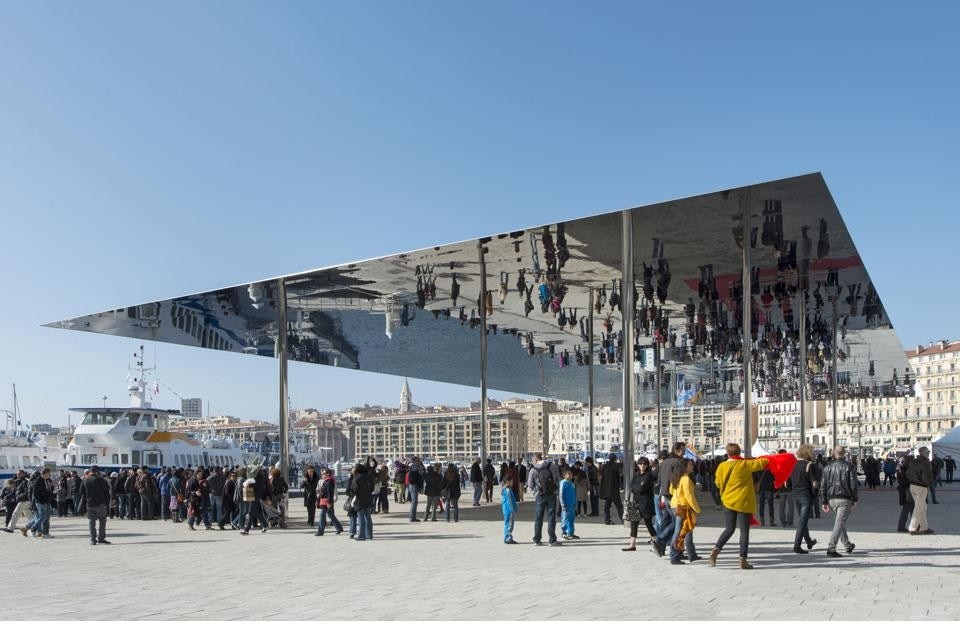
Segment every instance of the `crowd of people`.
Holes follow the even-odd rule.
[[[902,458],[852,460],[840,446],[826,458],[804,444],[793,455],[781,450],[777,455],[743,460],[738,444],[727,445],[725,458],[697,460],[681,441],[652,460],[642,456],[634,462],[628,490],[624,490],[623,466],[614,455],[599,467],[590,456],[582,461],[550,460],[537,453],[531,463],[519,458],[495,466],[491,459],[475,459],[471,465],[425,463],[418,457],[381,463],[369,456],[353,466],[346,481],[338,481],[332,468],[306,465],[299,483],[307,516],[307,526],[323,537],[328,526],[360,542],[373,539],[373,514],[390,513],[390,501],[404,506],[410,521],[459,521],[461,495],[469,488],[473,507],[494,502],[494,488],[499,484],[504,544],[516,544],[514,533],[519,502],[534,500],[533,544],[559,546],[562,540],[575,540],[578,516],[599,516],[602,500],[604,524],[627,523],[630,535],[623,551],[636,551],[641,522],[653,551],[676,565],[699,560],[693,536],[702,508],[696,493],[698,484],[723,514],[723,530],[708,558],[713,566],[731,537],[739,530],[739,567],[749,570],[749,534],[752,526],[779,526],[794,528],[793,552],[806,555],[818,542],[810,536],[809,521],[828,513],[834,514],[834,527],[826,547],[827,557],[841,557],[838,547],[851,554],[856,546],[850,540],[845,526],[859,499],[859,468],[869,489],[896,485],[901,508],[896,530],[914,535],[932,534],[927,519],[927,502],[936,503],[935,487],[954,480],[954,459],[930,459],[926,447]],[[69,471],[20,472],[3,486],[2,501],[6,511],[4,531],[41,539],[50,537],[50,516],[87,516],[91,544],[109,544],[105,529],[106,520],[164,520],[185,524],[191,530],[233,529],[246,536],[252,530],[287,526],[289,484],[280,469],[252,465],[233,469],[197,468],[130,469],[103,475],[95,465],[81,474]],[[336,514],[342,482],[344,501],[339,507],[347,516],[346,528]]]

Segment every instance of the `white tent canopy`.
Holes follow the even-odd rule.
[[[933,456],[937,456],[944,458],[950,455],[956,460],[960,460],[960,424],[952,429],[940,439],[932,443]]]
[[[754,444],[751,449],[751,457],[761,457],[765,456],[770,455],[770,452],[765,449],[760,443],[758,439]]]

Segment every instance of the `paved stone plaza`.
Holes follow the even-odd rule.
[[[833,560],[823,555],[833,514],[810,523],[819,544],[805,557],[791,553],[793,529],[757,528],[751,531],[751,560],[757,570],[745,572],[736,568],[736,534],[713,569],[704,561],[676,568],[654,555],[646,545],[624,554],[625,528],[603,525],[594,518],[577,523],[582,540],[555,548],[530,545],[532,502],[523,503],[515,535],[525,545],[507,546],[501,543],[502,524],[498,506],[462,509],[460,523],[408,522],[404,505],[392,506],[393,513],[374,516],[374,541],[356,542],[343,535],[318,538],[304,527],[302,506],[297,506],[290,529],[240,537],[236,531],[189,531],[183,523],[110,521],[107,532],[114,545],[88,546],[85,519],[52,519],[53,540],[35,540],[0,532],[5,570],[3,609],[9,618],[137,619],[203,616],[210,619],[289,618],[382,619],[454,618],[465,619],[586,618],[667,615],[692,619],[776,615],[799,619],[862,618],[960,618],[960,483],[941,490],[939,505],[930,505],[930,522],[937,535],[916,537],[894,532],[898,509],[896,491],[866,491],[850,522],[851,539],[858,545],[853,555]],[[703,497],[705,512],[695,534],[699,554],[707,556],[718,534],[719,512]]]

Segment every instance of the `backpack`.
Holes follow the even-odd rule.
[[[418,487],[423,487],[423,478],[420,472],[415,469],[411,469],[408,473],[408,484]]]
[[[556,495],[558,490],[557,484],[553,479],[552,473],[550,467],[548,466],[538,470],[537,479],[538,487],[542,495]]]

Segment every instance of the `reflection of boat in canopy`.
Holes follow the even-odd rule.
[[[140,377],[132,382],[128,389],[131,399],[127,408],[102,407],[70,409],[84,414],[66,451],[65,465],[79,467],[97,466],[107,471],[140,466],[156,469],[162,467],[230,467],[242,464],[241,450],[227,438],[196,438],[184,433],[169,430],[170,415],[178,415],[179,411],[153,408],[147,397],[147,387],[144,375],[141,346],[138,364],[141,371]]]

